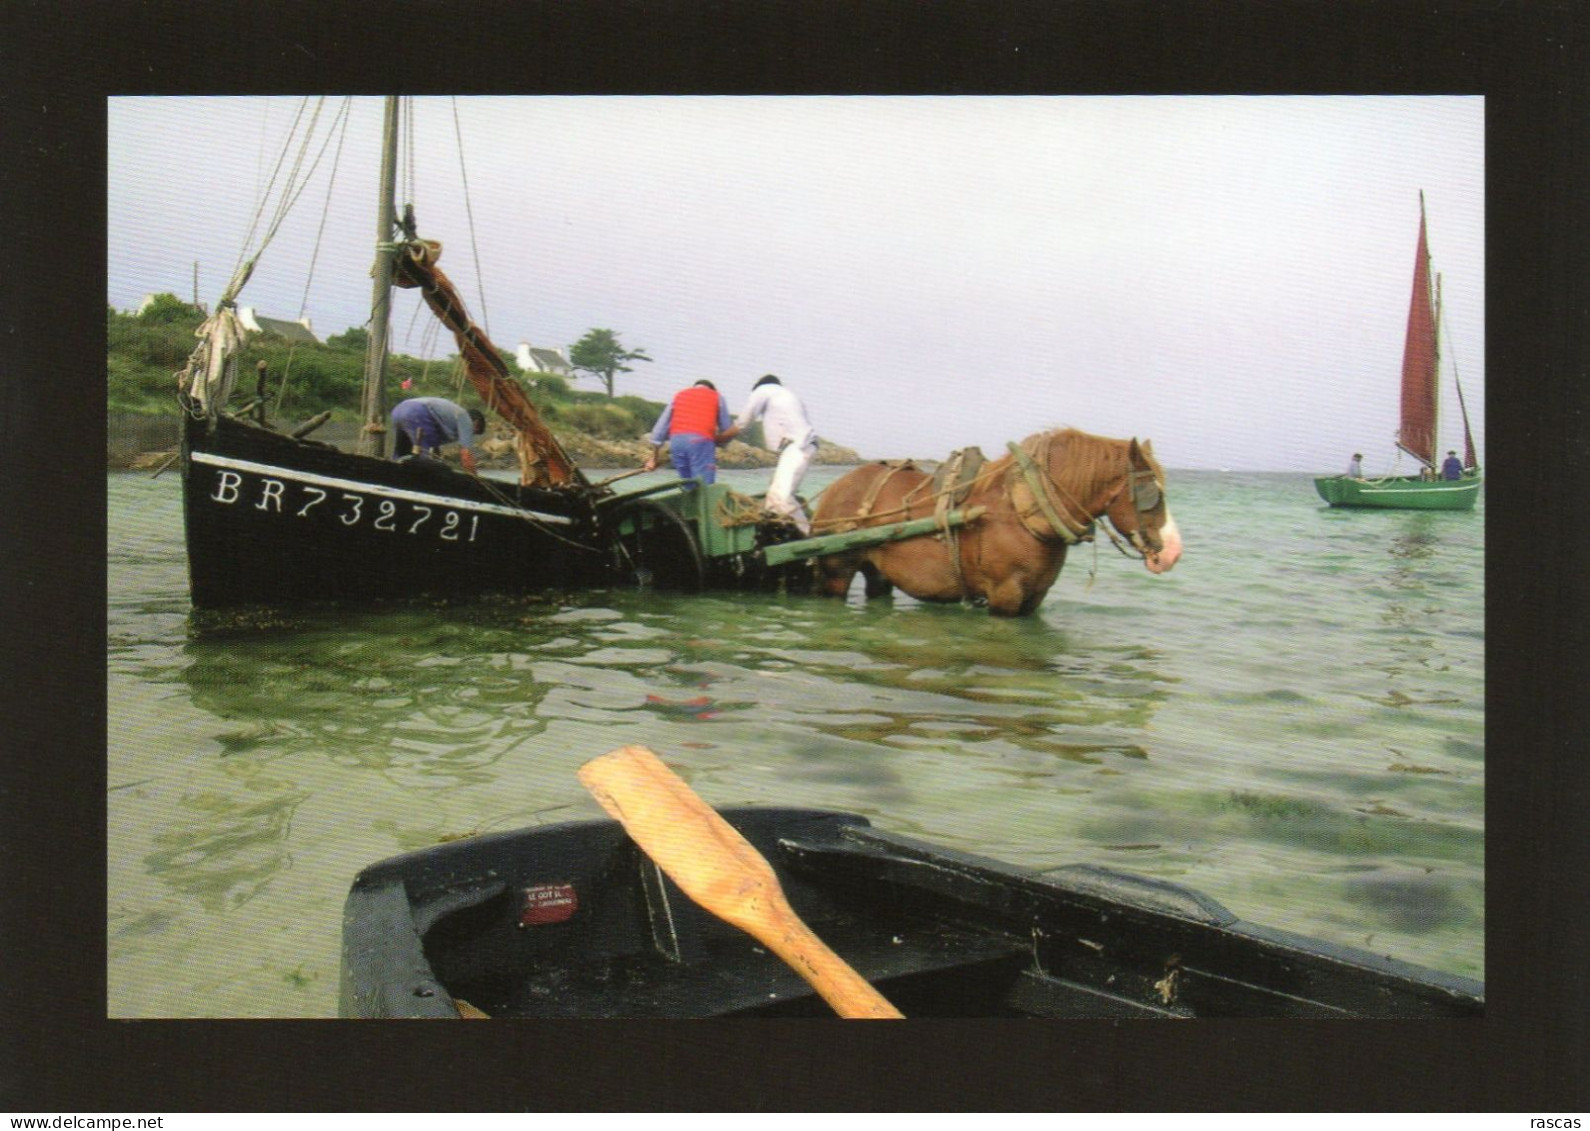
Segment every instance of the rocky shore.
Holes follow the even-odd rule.
[[[610,441],[574,433],[559,435],[559,440],[575,462],[586,467],[610,469],[627,469],[641,466],[651,451],[650,443],[643,439],[631,441]],[[742,469],[771,468],[777,463],[777,454],[733,439],[718,450],[719,469]],[[820,439],[815,463],[831,465],[855,465],[866,461],[854,451]],[[516,467],[508,441],[489,438],[481,444],[488,466]]]
[[[168,429],[144,430],[144,434],[136,437],[119,432],[112,421],[111,442],[107,446],[108,470],[155,470],[174,459],[177,423],[173,418]],[[562,432],[557,437],[573,460],[585,469],[626,470],[641,467],[651,449],[647,440],[612,441],[574,432]],[[770,468],[776,464],[776,454],[735,440],[720,449],[718,460],[719,469],[745,469]],[[480,444],[481,466],[491,469],[511,469],[517,467],[509,439],[494,428]],[[866,461],[854,451],[820,439],[815,463],[830,465],[855,465]],[[338,435],[332,426],[314,436],[351,451],[352,438]]]

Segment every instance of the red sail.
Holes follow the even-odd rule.
[[[1429,257],[1422,205],[1421,219],[1413,286],[1404,351],[1401,392],[1401,425],[1398,437],[1398,446],[1428,466],[1436,464],[1437,364],[1437,334],[1429,267]]]

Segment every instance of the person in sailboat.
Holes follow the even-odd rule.
[[[777,375],[767,374],[756,381],[750,398],[731,427],[719,437],[720,442],[733,438],[758,419],[762,419],[765,445],[779,454],[778,463],[764,499],[766,509],[789,520],[806,536],[812,531],[810,521],[797,496],[798,489],[818,450],[818,438],[800,398],[784,387]]]
[[[1462,478],[1462,464],[1454,451],[1449,450],[1447,456],[1442,465],[1442,478],[1446,480],[1456,480]]]
[[[652,449],[643,466],[648,472],[656,468],[661,448],[667,444],[673,465],[682,479],[698,479],[705,484],[715,483],[717,446],[727,439],[723,434],[731,422],[726,403],[710,380],[701,379],[675,395],[654,426],[649,437]]]
[[[477,409],[467,409],[447,399],[435,397],[418,397],[403,400],[393,409],[391,417],[394,440],[393,459],[402,459],[414,454],[438,456],[444,444],[457,443],[460,447],[460,459],[465,470],[476,475],[478,468],[474,449],[477,437],[483,436],[486,425],[483,414]]]
[[[1351,459],[1346,474],[1347,478],[1360,479],[1363,477],[1361,463],[1362,457],[1361,453],[1354,453]]]

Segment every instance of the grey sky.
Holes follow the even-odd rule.
[[[937,458],[973,442],[991,453],[1035,430],[1063,423],[1106,435],[1150,437],[1167,467],[1339,472],[1356,449],[1370,474],[1393,470],[1399,368],[1423,188],[1435,267],[1444,277],[1446,362],[1455,359],[1484,460],[1484,101],[1476,97],[477,97],[416,99],[414,195],[421,234],[444,242],[443,265],[498,343],[566,346],[597,326],[653,356],[618,387],[659,401],[698,377],[711,377],[737,409],[760,374],[775,371],[805,399],[820,433],[867,456]],[[213,303],[238,259],[259,185],[300,102],[296,98],[115,98],[109,101],[108,303],[127,310],[155,290],[191,297],[197,260],[202,302]],[[304,193],[239,300],[275,318],[308,313],[322,338],[367,319],[380,100],[358,98],[306,304],[305,287],[326,193],[323,176]],[[406,295],[393,322],[397,349],[423,355],[434,341]],[[1461,443],[1447,369],[1441,445]],[[455,106],[471,205],[463,205]]]

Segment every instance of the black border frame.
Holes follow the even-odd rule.
[[[0,986],[5,1008],[0,1108],[22,1113],[219,1111],[1513,1111],[1549,1115],[1590,1107],[1586,823],[1586,532],[1573,465],[1587,463],[1586,296],[1586,10],[1571,1],[1541,3],[1126,0],[648,0],[443,3],[221,5],[154,0],[117,6],[13,0],[0,43],[0,132],[8,151],[0,176],[9,247],[1,313],[0,421],[8,427],[0,483],[5,644],[0,647]],[[104,501],[102,474],[105,98],[136,93],[410,93],[1112,93],[1483,94],[1487,100],[1487,537],[1488,1017],[1479,1022],[1208,1022],[1204,1024],[923,1022],[894,1026],[814,1022],[674,1023],[586,1022],[437,1027],[335,1022],[105,1020]]]

